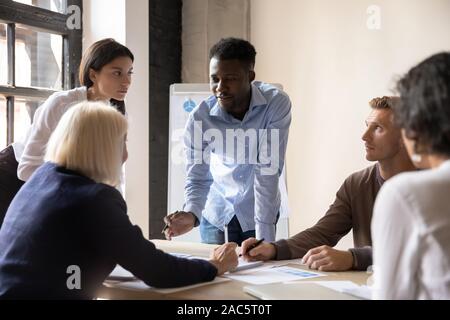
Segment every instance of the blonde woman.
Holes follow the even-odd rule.
[[[132,225],[127,215],[126,203],[115,187],[119,183],[121,166],[127,158],[126,138],[127,122],[124,116],[106,104],[99,102],[82,102],[68,110],[61,118],[48,143],[44,164],[40,166],[20,190],[9,207],[0,234],[0,298],[79,299],[91,299],[115,265],[119,264],[149,285],[159,287],[176,287],[210,280],[238,265],[234,244],[223,245],[213,252],[209,261],[183,259],[165,253],[155,248],[153,244],[145,239],[139,227]],[[67,285],[71,270],[80,270],[80,286],[74,288]]]

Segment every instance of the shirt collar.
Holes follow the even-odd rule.
[[[379,185],[381,187],[385,181],[382,177],[380,173],[379,165],[378,163],[374,166],[376,166],[376,178]]]
[[[267,101],[257,86],[257,81],[251,83],[251,92],[252,92],[250,104],[248,112],[251,112],[255,107],[262,106],[267,106]],[[229,119],[227,118],[231,116],[223,110],[220,106],[215,96],[211,96],[208,100],[208,104],[210,105],[210,113],[209,111],[210,116],[215,116],[224,118]]]

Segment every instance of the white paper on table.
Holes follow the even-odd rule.
[[[305,264],[301,263],[301,259],[294,259],[292,260],[273,260],[265,261],[261,264],[257,265],[254,265],[251,271],[252,272],[253,272],[266,269],[274,268],[289,265],[287,264],[303,265]],[[241,257],[238,262],[241,263]],[[239,272],[243,272],[245,271],[241,271]],[[244,267],[243,270],[245,270]]]
[[[372,300],[372,289],[370,286],[362,285],[356,288],[350,289],[344,289],[343,292],[344,293],[352,295],[356,297],[368,300]]]
[[[306,265],[300,261],[303,259],[291,259],[289,260],[273,260],[267,261],[266,260],[265,265],[269,265],[273,267],[280,266],[289,265],[287,264],[302,265]]]
[[[372,300],[372,292],[371,287],[364,285],[358,285],[351,281],[314,281],[308,282],[317,284],[322,286],[336,291],[342,293],[349,294],[356,297],[368,300]],[[295,283],[294,281],[290,283]]]
[[[191,256],[193,255],[183,253],[168,253],[170,254],[177,257],[182,258],[198,258],[196,257]]]
[[[318,282],[313,282],[315,283],[322,286],[336,291],[342,293],[346,290],[348,290],[355,289],[359,287],[358,285],[351,281],[316,281]]]
[[[168,294],[186,290],[207,285],[225,282],[230,281],[230,279],[219,277],[217,277],[213,280],[208,282],[204,282],[192,285],[174,288],[159,288],[151,287],[147,285],[141,280],[129,281],[117,282],[113,284],[106,283],[107,286],[112,286],[118,288],[130,289],[138,291],[150,291],[159,293]]]
[[[239,257],[238,262],[238,266],[233,270],[230,272],[236,273],[234,272],[239,272],[250,269],[263,266],[263,261],[247,261],[245,260],[241,257]]]
[[[116,265],[116,266],[110,274],[107,279],[112,280],[121,280],[119,281],[133,280],[137,279],[133,274],[119,265]],[[199,257],[193,257],[192,255],[181,253],[170,253],[171,255],[182,258],[189,258],[187,259],[197,258],[202,259]]]
[[[129,280],[133,280],[137,278],[130,272],[119,265],[116,265],[116,266],[110,274],[107,279],[110,280],[122,280],[124,281]]]
[[[295,268],[283,266],[278,267],[271,267],[259,269],[260,270],[254,269],[248,270],[237,273],[225,274],[224,277],[236,280],[253,284],[265,284],[298,280],[309,279],[323,276],[327,276],[324,274],[315,272],[307,271]]]

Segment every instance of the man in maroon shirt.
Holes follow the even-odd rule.
[[[377,163],[363,170],[354,173],[347,178],[338,191],[334,202],[326,213],[314,226],[299,233],[289,238],[270,243],[264,242],[251,249],[257,240],[253,237],[242,243],[242,251],[246,260],[279,260],[301,258],[308,267],[322,271],[366,270],[372,263],[372,244],[370,228],[373,206],[378,192],[385,181],[398,173],[415,169],[409,158],[401,137],[400,128],[395,124],[392,106],[399,98],[385,96],[381,98],[374,98],[369,103],[372,109],[366,121],[367,128],[362,137],[365,143],[366,159]],[[344,251],[332,248],[353,228],[354,247]]]

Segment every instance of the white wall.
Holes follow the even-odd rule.
[[[364,148],[360,138],[364,129],[364,121],[369,111],[368,102],[372,97],[391,94],[395,76],[404,73],[410,67],[431,54],[443,50],[450,50],[450,0],[338,0],[251,0],[251,40],[257,51],[256,68],[257,78],[269,82],[282,83],[293,101],[293,119],[290,134],[287,158],[291,213],[289,233],[293,234],[312,225],[326,212],[343,180],[352,172],[362,168],[369,164],[364,158]],[[365,11],[373,3],[381,8],[381,30],[369,30],[366,23],[369,16]],[[352,246],[351,237],[347,237],[339,246],[346,247]]]
[[[110,37],[125,45],[133,52],[135,58],[133,81],[126,99],[126,104],[129,121],[128,142],[129,157],[125,167],[126,183],[125,194],[128,207],[128,213],[132,222],[140,226],[143,231],[144,235],[148,235],[149,212],[148,195],[149,176],[148,171],[149,167],[148,132],[149,122],[148,106],[149,96],[149,69],[148,65],[149,57],[148,50],[149,42],[148,0],[83,0],[83,51],[94,42],[103,38]]]
[[[250,17],[250,0],[183,0],[182,15],[182,79],[183,83],[208,83],[209,52],[209,48],[222,38],[232,36],[246,39],[249,37]]]
[[[126,46],[131,49],[135,57],[134,67],[133,84],[126,101],[128,110],[129,118],[128,146],[129,158],[126,164],[126,198],[128,206],[128,210],[131,220],[140,226],[146,236],[148,235],[149,217],[149,205],[148,201],[149,189],[149,97],[149,24],[148,14],[149,10],[147,0],[126,0]]]
[[[121,43],[125,43],[126,35],[126,18],[125,14],[126,0],[83,0],[83,51],[94,42],[101,39],[110,37]]]

